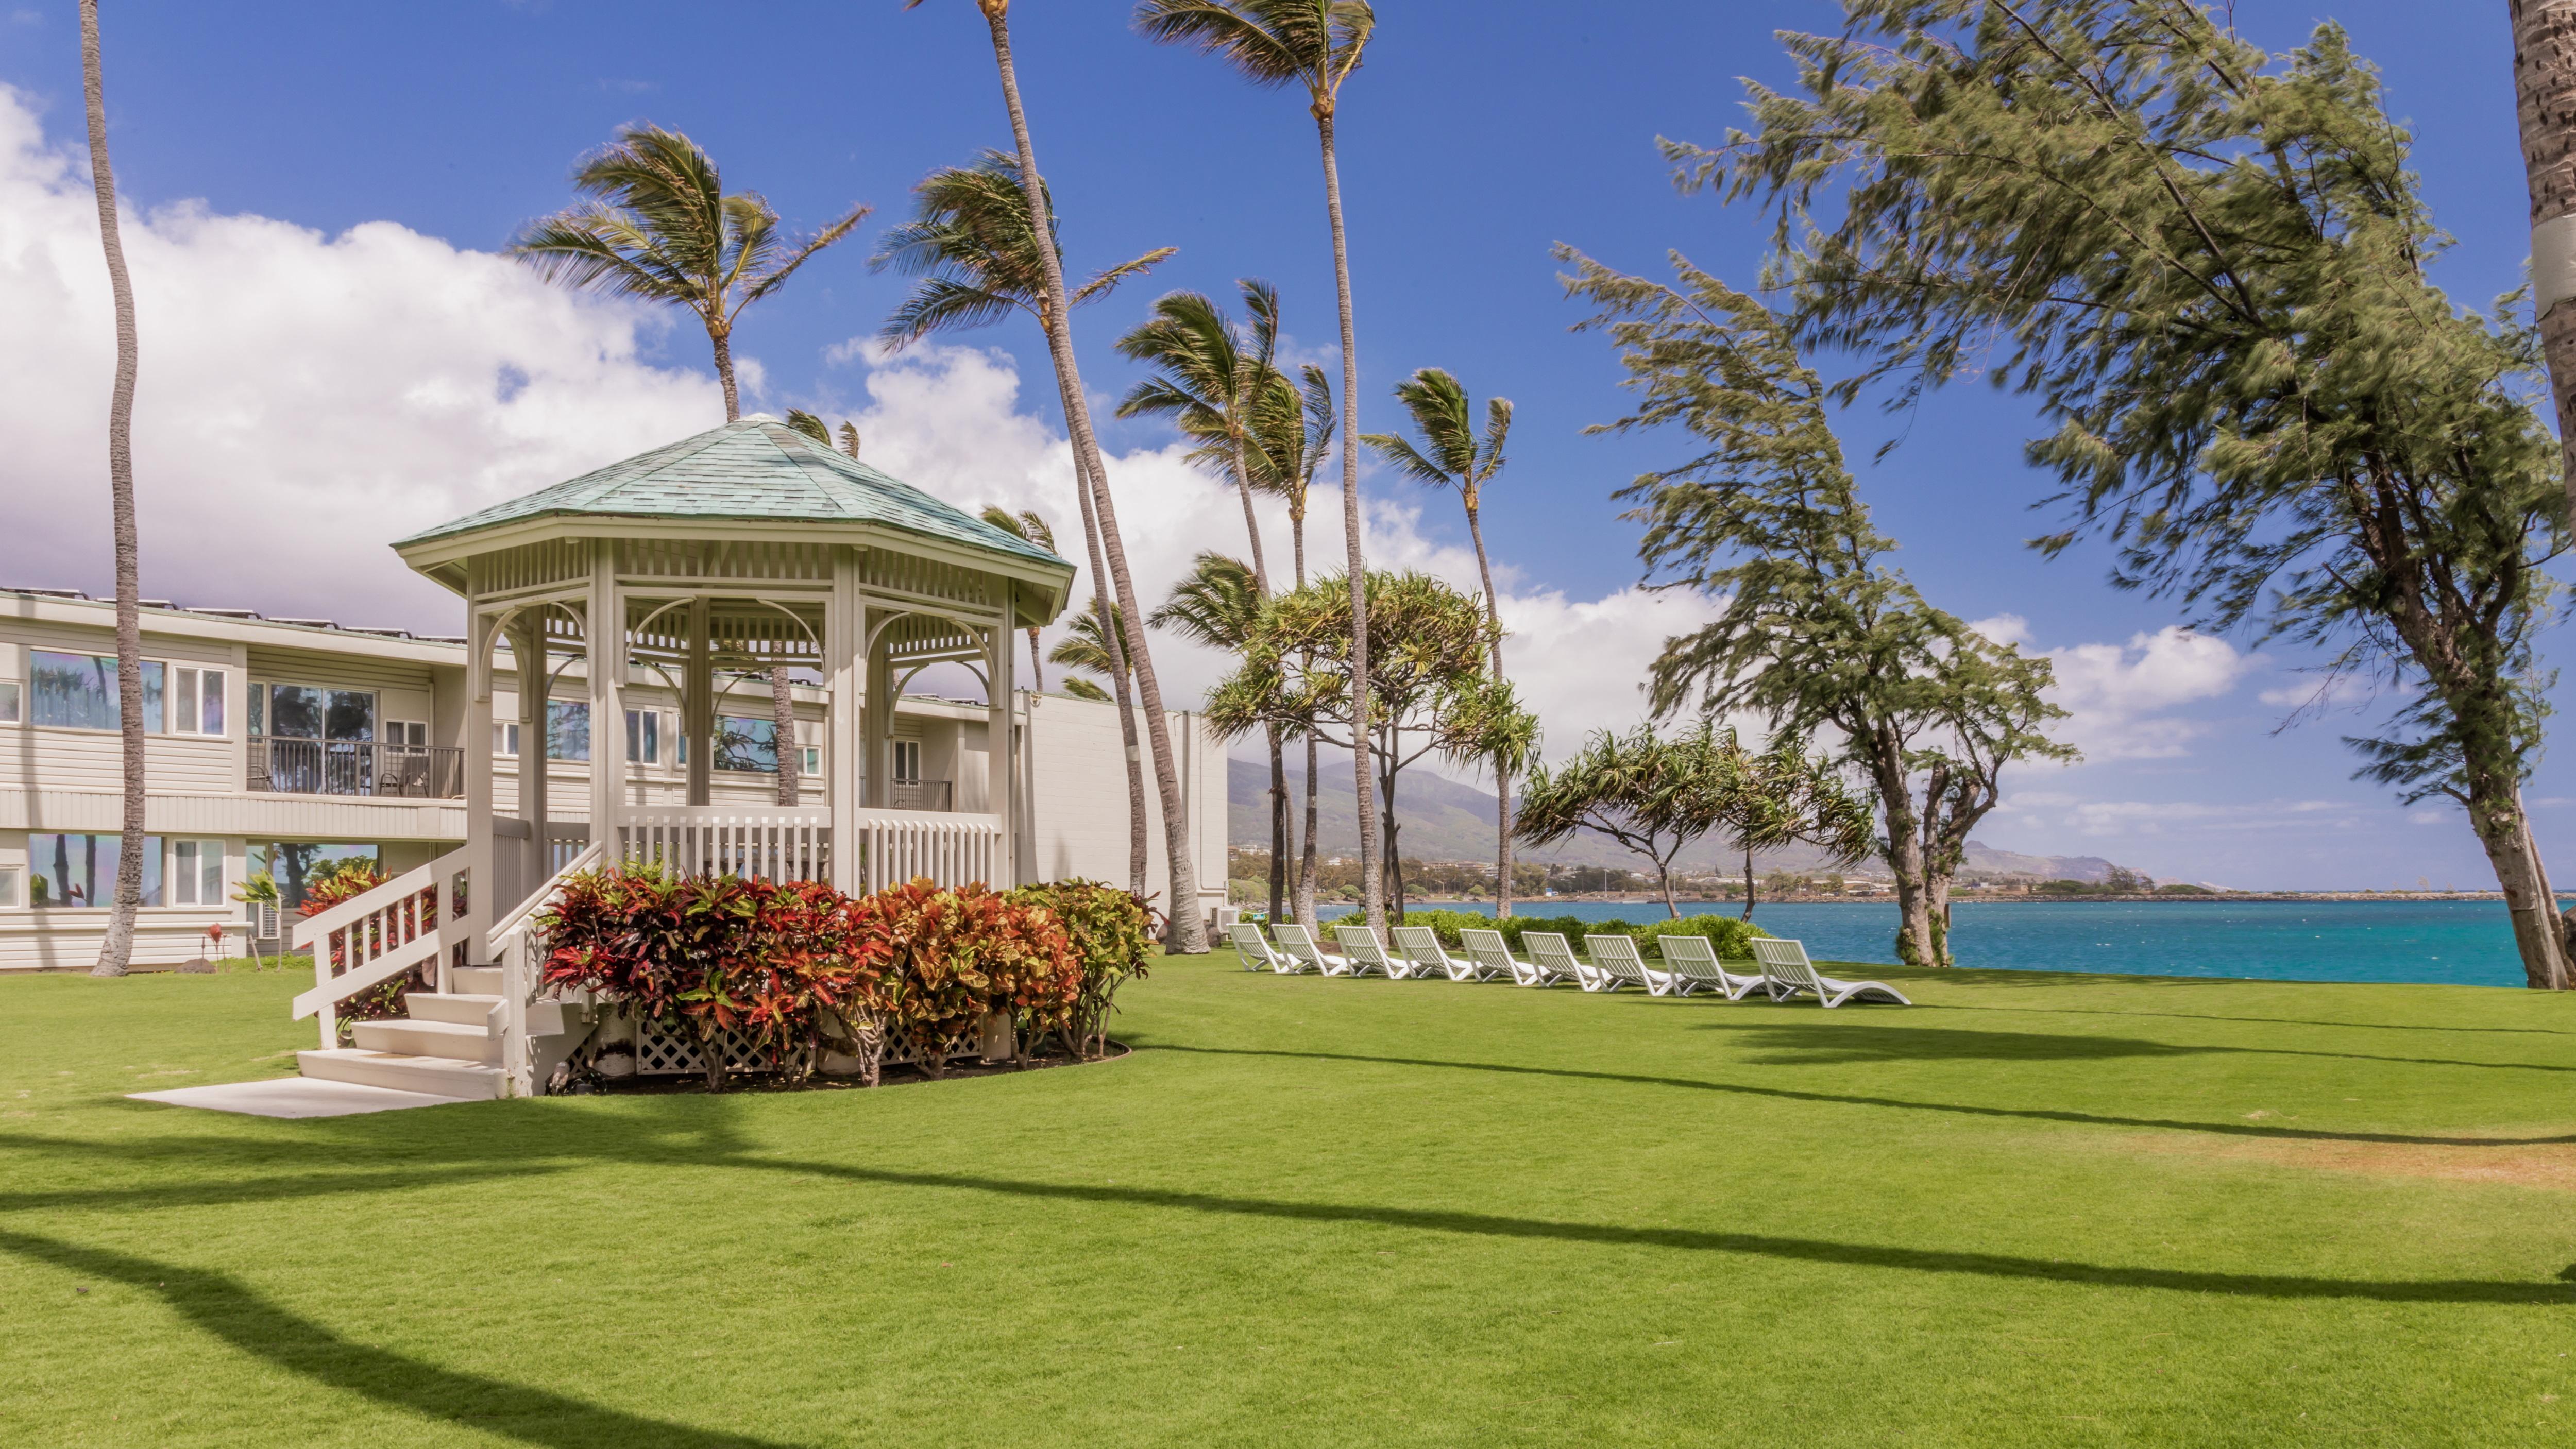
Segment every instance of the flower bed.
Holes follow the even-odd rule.
[[[890,1048],[937,1078],[953,1056],[1001,1023],[1032,1049],[1052,1037],[1079,1059],[1106,1049],[1101,1027],[1119,985],[1142,974],[1150,921],[1144,904],[1112,887],[1076,880],[999,894],[981,886],[942,891],[923,879],[859,898],[818,883],[678,875],[653,868],[617,868],[570,877],[541,923],[548,943],[540,981],[551,989],[594,991],[643,1028],[690,1042],[709,1090],[723,1090],[734,1071],[749,1070],[796,1083],[829,1066],[875,1085]]]

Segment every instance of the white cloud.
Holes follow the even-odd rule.
[[[1996,821],[2048,831],[2071,831],[2092,838],[2125,839],[2205,832],[2319,832],[2345,829],[2362,822],[2375,808],[2370,802],[2311,799],[2274,799],[2259,801],[2101,800],[2061,791],[2015,790],[1997,807]]]
[[[2185,755],[2188,742],[2207,731],[2207,724],[2170,713],[2183,706],[2224,696],[2262,662],[2261,656],[2242,653],[2225,640],[2172,624],[2151,633],[2136,633],[2124,644],[2098,643],[2034,651],[2053,661],[2056,682],[2048,697],[2070,714],[2053,728],[2056,737],[2081,749],[2087,763]],[[1971,624],[1989,638],[2031,649],[2028,622],[2019,615],[2004,615]]]
[[[121,218],[135,283],[141,348],[134,454],[145,595],[451,632],[460,626],[454,600],[403,568],[383,546],[392,539],[715,423],[723,413],[711,376],[651,366],[639,359],[639,341],[663,323],[635,306],[569,295],[500,256],[458,249],[390,222],[364,223],[336,237],[262,217],[219,215],[189,203]],[[0,549],[0,582],[102,589],[111,577],[103,432],[114,361],[111,313],[85,159],[71,148],[48,148],[27,98],[0,87],[0,337],[0,435],[10,439],[0,487],[14,503]]]

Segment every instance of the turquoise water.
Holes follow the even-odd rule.
[[[2337,981],[2426,982],[2519,986],[2524,982],[2503,904],[2483,901],[2192,902],[2142,903],[1962,903],[1954,907],[1952,949],[1962,967]],[[1893,903],[1782,903],[1757,905],[1753,921],[1771,934],[1802,940],[1816,959],[1890,964],[1897,913]],[[1542,901],[1515,903],[1519,914],[1644,921],[1663,914],[1657,904]],[[1733,904],[1684,904],[1685,913],[1736,913]],[[1490,906],[1451,904],[1445,908],[1490,911]]]

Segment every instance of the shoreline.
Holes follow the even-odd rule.
[[[2364,891],[2233,891],[2204,895],[2090,894],[1953,895],[1953,908],[1972,905],[2097,904],[2180,905],[2254,902],[2339,903],[2504,902],[2501,891],[2368,892]],[[1515,913],[1544,914],[1548,907],[1560,904],[1664,906],[1661,896],[1586,894],[1514,899]],[[1771,905],[1893,906],[1893,896],[1859,898],[1782,896],[1757,899],[1754,910]],[[1491,898],[1407,901],[1406,909],[1473,908],[1491,910]],[[1734,898],[1679,899],[1680,907],[1741,909],[1741,902]],[[1356,908],[1355,902],[1318,902],[1320,908]],[[2561,909],[2576,909],[2576,895],[2561,900]]]

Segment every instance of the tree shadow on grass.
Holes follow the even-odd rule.
[[[2428,1023],[2382,1023],[2194,1013],[2116,1010],[2089,1008],[1991,1006],[1917,1002],[1919,1010],[2058,1015],[2072,1014],[2218,1022],[2425,1033],[2524,1034],[2565,1037],[2576,1034],[2547,1027],[2457,1026]]]
[[[320,1385],[436,1421],[533,1445],[585,1449],[790,1449],[778,1441],[670,1422],[431,1363],[380,1347],[356,1342],[274,1303],[231,1276],[25,1233],[0,1230],[0,1252],[152,1293],[195,1328],[250,1357]]]
[[[1702,1022],[1692,1029],[1753,1035],[1753,1048],[1788,1054],[1759,1059],[1764,1064],[1819,1064],[1906,1060],[2022,1060],[2043,1061],[2201,1055],[2265,1055],[2488,1070],[2576,1073],[2572,1065],[2411,1057],[2352,1052],[2222,1044],[2181,1045],[2086,1034],[2021,1033],[1925,1026],[1881,1025],[1849,1020],[1825,1021],[1820,1013],[1804,1022],[1746,1017]]]
[[[1993,1118],[2243,1136],[2266,1140],[2296,1140],[2460,1147],[2522,1147],[2576,1143],[2576,1134],[2508,1138],[2333,1131],[2244,1122],[2218,1122],[2117,1116],[2064,1109],[1999,1107],[1935,1102],[1688,1078],[1568,1068],[1326,1052],[1149,1044],[1151,1051],[1363,1063],[1611,1082],[1783,1100]]]

